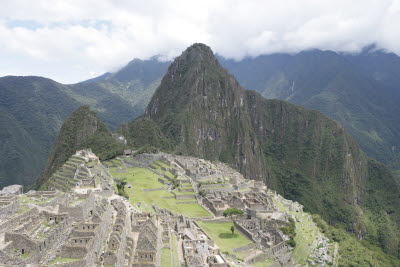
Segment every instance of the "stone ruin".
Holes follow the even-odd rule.
[[[94,191],[103,191],[110,190],[111,195],[112,187],[110,184],[111,176],[100,162],[98,157],[89,149],[84,150],[79,150],[66,161],[50,178],[48,182],[48,189],[53,190],[57,190],[65,192],[68,192],[72,190],[80,189],[79,192]]]
[[[17,196],[22,195],[23,193],[23,186],[21,185],[9,185],[11,186],[4,187],[0,192],[0,197]]]
[[[125,266],[129,260],[133,242],[130,236],[131,228],[127,204],[119,197],[110,200],[94,193],[83,195],[72,193],[58,198],[59,202],[54,206],[48,206],[44,207],[29,203],[32,207],[29,211],[19,215],[17,214],[0,223],[0,265],[13,266],[23,266],[28,264],[46,266],[92,266],[102,261],[106,264]],[[37,192],[31,191],[27,196],[31,199],[45,196],[57,198],[53,192]],[[57,259],[70,259],[68,263],[57,264]]]
[[[182,215],[178,215],[166,209],[163,209],[153,205],[153,207],[157,214],[160,218],[163,226],[163,236],[169,237],[163,239],[164,246],[168,247],[169,239],[174,237],[170,236],[171,231],[173,231],[182,244],[182,250],[186,266],[199,266],[228,267],[229,265],[224,259],[220,252],[220,250],[211,238],[209,238],[205,232],[192,220]]]
[[[154,212],[144,212],[134,207],[125,199],[114,194],[112,177],[106,168],[90,150],[76,152],[53,176],[50,185],[51,191],[31,191],[21,196],[22,188],[15,186],[1,191],[0,202],[0,266],[57,266],[67,267],[112,265],[133,267],[161,266],[162,248],[170,248],[173,243],[177,244],[179,264],[189,266],[231,267],[229,261],[236,256],[222,253],[219,248],[194,220],[153,205]],[[278,196],[260,181],[250,181],[223,163],[213,162],[187,157],[164,154],[143,154],[134,156],[128,153],[123,157],[119,158],[125,167],[130,166],[147,168],[155,173],[159,170],[168,171],[177,176],[178,181],[187,185],[177,190],[186,193],[193,192],[194,199],[192,203],[198,203],[212,214],[213,218],[196,218],[196,220],[215,223],[233,221],[235,228],[249,239],[249,245],[235,249],[234,252],[256,251],[257,253],[244,259],[244,264],[251,264],[271,258],[283,266],[291,266],[291,248],[286,245],[287,238],[280,229],[288,223],[288,214],[276,210],[275,201]],[[244,211],[244,217],[224,218],[222,213],[228,208],[236,208]],[[296,202],[280,201],[290,211],[302,212],[302,206]],[[165,163],[170,167],[163,166],[158,160]],[[159,178],[168,181],[171,177]],[[167,182],[165,188],[170,189]],[[318,258],[323,257],[315,253]]]
[[[159,226],[159,222],[153,216],[147,218],[141,225],[139,228],[134,228],[138,230],[137,239],[135,246],[133,267],[146,266],[160,266],[161,262],[161,231]]]
[[[245,210],[253,210],[257,211],[264,212],[275,210],[272,199],[264,193],[256,192],[250,192],[216,192],[206,195],[202,200],[202,204],[206,206],[214,215],[218,217],[222,216],[224,211],[228,208],[235,208]]]

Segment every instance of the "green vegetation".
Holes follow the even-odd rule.
[[[163,247],[161,253],[162,253],[161,256],[161,266],[163,267],[167,267],[171,266],[171,250],[168,248]]]
[[[77,261],[82,259],[70,258],[62,258],[58,257],[50,264],[65,263]]]
[[[124,149],[124,145],[117,141],[107,132],[95,132],[93,135],[86,139],[84,143],[79,148],[91,148],[93,152],[98,156],[100,160],[105,160],[110,159],[122,154]]]
[[[399,119],[400,109],[398,104],[400,95],[398,88],[399,81],[400,57],[380,51],[369,51],[358,54],[344,54],[327,51],[313,50],[291,55],[285,54],[266,55],[243,61],[237,61],[221,59],[221,64],[228,69],[244,87],[255,90],[268,99],[282,99],[298,105],[302,105],[310,109],[318,110],[331,118],[340,122],[358,142],[367,155],[386,163],[399,154],[400,141],[399,134]]]
[[[257,267],[264,267],[269,265],[267,264],[273,264],[274,262],[275,261],[269,259],[261,262],[259,262],[255,263],[250,266]]]
[[[197,223],[215,242],[220,248],[222,252],[226,251],[231,254],[236,254],[238,253],[233,253],[233,249],[245,246],[252,241],[248,239],[237,230],[233,236],[230,229],[233,227],[233,223],[208,223],[197,221]]]
[[[129,199],[134,206],[137,202],[141,202],[140,207],[143,210],[151,212],[153,211],[151,204],[155,204],[162,208],[166,208],[173,212],[191,217],[207,217],[211,215],[197,203],[182,204],[178,204],[173,194],[169,193],[164,187],[164,184],[160,183],[156,174],[145,168],[133,168],[128,168],[126,172],[117,172],[115,168],[110,169],[112,175],[117,178],[122,178],[126,179],[126,182],[132,185],[132,188],[125,188],[125,191],[129,197]],[[157,189],[157,188],[161,190],[153,191],[143,191],[146,189]]]
[[[25,253],[21,255],[23,257],[21,258],[28,259],[31,254],[32,253]]]
[[[72,113],[64,122],[54,144],[44,172],[36,182],[33,188],[38,188],[44,184],[53,173],[69,159],[77,150],[90,147],[103,159],[107,159],[123,152],[123,146],[119,144],[112,138],[111,133],[103,122],[98,118],[96,113],[87,106],[81,106]]]
[[[386,254],[379,248],[364,240],[361,241],[356,238],[354,234],[347,233],[342,229],[335,228],[329,225],[318,215],[313,215],[313,220],[325,235],[331,240],[339,243],[339,266],[400,266],[400,260],[393,256]]]
[[[160,127],[152,120],[142,116],[132,122],[128,124],[122,124],[116,131],[125,136],[127,140],[129,145],[138,149],[138,153],[154,153],[158,151],[158,149],[162,149],[166,151],[170,150],[171,146],[171,142],[165,137],[161,131]]]
[[[367,158],[351,135],[337,122],[316,111],[312,111],[280,100],[265,99],[253,91],[244,91],[218,63],[209,47],[201,44],[194,44],[176,59],[166,76],[148,106],[146,115],[129,124],[123,130],[130,138],[129,143],[138,146],[150,145],[161,148],[166,142],[174,153],[194,156],[211,160],[218,159],[234,166],[249,178],[257,179],[267,177],[266,183],[271,188],[276,190],[286,198],[298,201],[305,206],[305,211],[320,214],[328,223],[366,237],[392,255],[398,256],[400,200],[400,188],[393,184],[394,179],[384,167],[377,168],[373,162]],[[240,114],[240,116],[220,116],[210,119],[210,114]],[[382,178],[391,188],[386,193],[381,183]],[[206,97],[206,105],[200,104],[198,100]],[[136,128],[140,128],[145,134],[138,134]],[[348,78],[347,73],[341,73],[341,78]],[[220,106],[221,101],[232,104]]]
[[[44,169],[53,144],[63,122],[72,111],[82,105],[88,105],[98,113],[101,120],[105,122],[110,129],[114,130],[123,122],[129,121],[141,115],[171,62],[160,62],[154,58],[150,60],[135,60],[129,63],[126,67],[115,73],[105,75],[96,79],[72,85],[64,85],[46,78],[30,76],[23,77],[9,76],[0,78],[0,119],[1,123],[0,136],[2,143],[0,154],[4,156],[0,162],[0,188],[10,184],[16,184],[31,185]]]
[[[232,217],[243,216],[244,213],[243,210],[235,208],[230,208],[226,209],[223,213],[223,216],[226,217],[230,217],[232,219],[234,218]]]
[[[317,235],[320,233],[317,227],[313,222],[311,216],[307,213],[303,213],[299,212],[291,211],[286,206],[281,203],[277,203],[278,210],[283,211],[291,215],[295,216],[296,220],[294,221],[290,220],[288,225],[283,228],[283,232],[284,231],[293,237],[289,240],[288,245],[290,245],[294,248],[292,256],[297,263],[302,264],[306,263]],[[333,251],[331,250],[328,252],[333,253]]]
[[[127,183],[125,178],[116,178],[114,179],[117,189],[118,195],[122,196],[128,199],[129,199],[129,196],[125,190],[125,187]]]
[[[179,267],[181,266],[179,261],[178,254],[178,245],[176,237],[177,236],[173,233],[171,233],[171,245],[173,262],[175,267]]]
[[[294,238],[295,238],[296,234],[296,227],[295,222],[293,218],[289,217],[289,221],[287,225],[283,227],[280,227],[280,230],[291,239],[287,242],[290,246],[294,247],[296,246],[296,242]]]

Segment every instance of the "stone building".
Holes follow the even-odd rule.
[[[135,248],[134,260],[133,267],[146,266],[157,266],[157,257],[160,253],[161,248],[160,231],[152,219],[147,219],[140,228],[138,237]]]

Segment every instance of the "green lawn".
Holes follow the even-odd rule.
[[[158,177],[156,174],[145,168],[132,167],[134,168],[128,168],[128,171],[124,173],[117,173],[113,167],[110,171],[114,177],[124,177],[128,183],[132,185],[132,188],[125,188],[125,190],[128,194],[133,205],[140,201],[142,204],[140,208],[145,211],[153,211],[151,207],[153,203],[162,208],[166,208],[171,211],[191,217],[207,217],[211,215],[197,203],[183,204],[176,205],[176,198],[165,199],[164,197],[174,197],[174,195],[168,192],[166,189],[157,191],[143,191],[143,189],[163,188],[165,186],[158,181]],[[143,205],[143,201],[148,205]]]
[[[163,174],[165,174],[172,179],[174,178],[174,176],[171,172],[167,170],[168,171],[163,171],[160,166],[159,166],[155,164],[152,165],[156,168],[156,170],[159,172]],[[168,169],[171,168],[171,167],[160,161],[157,161],[157,163],[158,163],[164,167]]]
[[[66,263],[80,260],[82,259],[70,258],[57,258],[50,264],[62,263]]]
[[[178,253],[177,242],[176,237],[174,233],[171,233],[171,238],[172,252],[173,260],[175,267],[180,267],[179,259],[178,257]]]
[[[220,248],[221,252],[227,251],[231,254],[239,254],[233,252],[233,249],[241,247],[246,245],[252,241],[248,239],[243,235],[235,228],[235,234],[233,238],[230,228],[234,224],[230,222],[226,223],[205,223],[197,220],[198,225],[211,237]]]
[[[267,260],[260,262],[258,262],[251,265],[254,267],[264,267],[268,265],[269,264],[275,263],[273,262],[275,261],[268,259]]]
[[[22,258],[26,259],[30,257],[29,256],[32,254],[30,253],[24,253],[23,255],[22,253]]]
[[[171,249],[169,248],[162,248],[161,263],[161,267],[170,267],[171,265],[171,255],[172,257],[172,266],[175,267],[180,267],[179,261],[177,253],[177,245],[176,236],[173,234],[171,234]]]
[[[171,265],[171,250],[168,248],[162,248],[161,261],[161,267],[170,267]]]

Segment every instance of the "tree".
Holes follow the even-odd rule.
[[[234,237],[235,226],[234,228],[233,224],[230,229],[232,233],[232,237]]]
[[[233,216],[242,216],[244,214],[243,210],[235,208],[230,208],[226,209],[223,213],[223,216],[226,217],[230,216],[233,221]]]
[[[114,178],[114,182],[115,181],[118,193],[118,195],[122,196],[126,198],[129,198],[128,194],[125,191],[125,185],[127,184],[126,179],[127,178]]]

